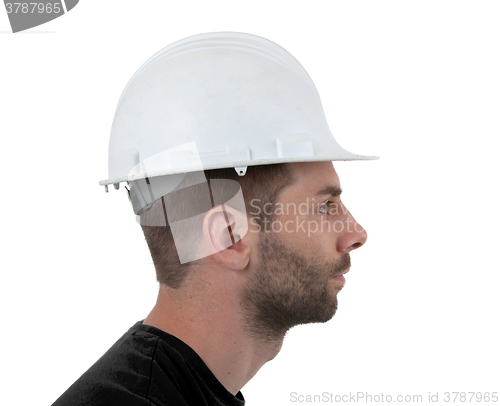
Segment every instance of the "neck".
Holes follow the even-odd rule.
[[[222,385],[235,396],[241,389],[258,371],[266,362],[274,358],[279,352],[282,345],[283,337],[263,341],[252,336],[245,327],[243,313],[236,295],[229,296],[225,287],[219,288],[209,284],[204,286],[200,289],[191,289],[187,291],[179,291],[161,285],[158,301],[144,322],[144,324],[153,326],[177,337],[193,349],[202,359]],[[202,296],[192,292],[203,292]]]

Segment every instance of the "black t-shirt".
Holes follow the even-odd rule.
[[[141,320],[133,326],[86,372],[51,406],[196,406],[242,406],[246,403],[240,391],[235,397],[220,383],[193,349],[177,338],[157,328],[143,324]]]

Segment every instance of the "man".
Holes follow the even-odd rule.
[[[240,390],[266,362],[274,358],[280,350],[285,333],[296,324],[329,321],[337,310],[337,295],[345,283],[344,275],[350,268],[350,252],[365,244],[366,232],[354,219],[342,203],[340,181],[331,161],[335,159],[370,159],[351,154],[326,137],[322,139],[313,111],[301,117],[300,110],[314,108],[315,89],[289,54],[268,41],[244,34],[218,33],[193,37],[167,48],[149,60],[132,79],[121,98],[113,126],[120,135],[120,143],[112,138],[110,144],[110,179],[106,184],[127,180],[131,188],[129,194],[151,252],[160,288],[157,302],[147,318],[138,322],[53,405],[244,405]],[[219,137],[214,144],[230,145],[235,137],[251,146],[247,155],[243,148],[224,149],[204,142],[213,128]],[[190,79],[181,86],[200,90],[194,100],[187,92],[176,93],[184,74]],[[292,122],[313,135],[296,135],[283,125]],[[271,138],[276,142],[275,158],[270,157],[269,146],[265,141]],[[250,138],[243,133],[249,127],[263,139]],[[324,156],[317,153],[319,141],[324,141]],[[164,108],[172,93],[176,94],[175,102]],[[175,140],[157,133],[180,134]],[[267,161],[254,161],[260,154],[267,154]],[[277,108],[271,118],[266,120],[269,108]],[[131,108],[138,99],[141,104],[134,113]],[[162,71],[152,86],[150,78]],[[147,110],[143,103],[150,98],[152,102]],[[262,109],[257,117],[251,109]],[[283,119],[278,126],[275,120],[281,115]],[[129,141],[139,136],[136,145]],[[226,139],[219,134],[231,134]]]
[[[171,288],[166,284],[161,285],[157,304],[143,323],[173,334],[194,349],[217,378],[234,395],[250,380],[263,364],[275,357],[280,350],[285,333],[293,326],[304,323],[325,322],[332,318],[337,308],[337,295],[344,285],[344,275],[350,269],[349,253],[365,243],[367,234],[340,202],[340,181],[331,162],[289,163],[293,182],[282,189],[277,199],[276,207],[288,205],[288,212],[273,217],[273,224],[281,223],[281,232],[261,229],[249,222],[249,231],[239,242],[201,261],[179,288]],[[222,216],[205,230],[213,244],[223,244],[220,230],[227,228]],[[236,216],[231,207],[226,207],[229,217]],[[305,222],[310,229],[298,229],[298,225]],[[300,213],[296,209],[302,204],[308,205]],[[318,225],[316,232],[311,232],[312,224]],[[216,208],[213,213],[207,213],[208,217],[218,214]]]

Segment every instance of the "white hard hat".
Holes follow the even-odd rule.
[[[120,182],[136,183],[139,195],[140,186],[151,189],[156,179],[157,198],[178,186],[187,172],[234,167],[242,177],[248,166],[290,162],[357,160],[377,159],[377,157],[356,155],[343,149],[332,136],[326,120],[318,93],[308,74],[295,58],[275,43],[260,37],[241,33],[221,32],[196,35],[173,43],[152,56],[132,77],[121,95],[113,122],[109,147],[109,179],[100,182],[101,186],[114,184],[117,189]],[[131,195],[136,214],[153,203],[136,196]]]

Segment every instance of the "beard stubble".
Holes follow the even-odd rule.
[[[309,323],[322,323],[332,319],[337,309],[337,299],[338,287],[332,287],[331,278],[335,275],[348,269],[350,265],[350,254],[344,254],[337,260],[332,262],[317,256],[309,259],[292,250],[279,240],[279,236],[271,232],[265,232],[260,236],[259,247],[259,267],[249,280],[243,292],[242,301],[246,328],[254,338],[269,341],[281,340],[289,329],[297,325]]]

